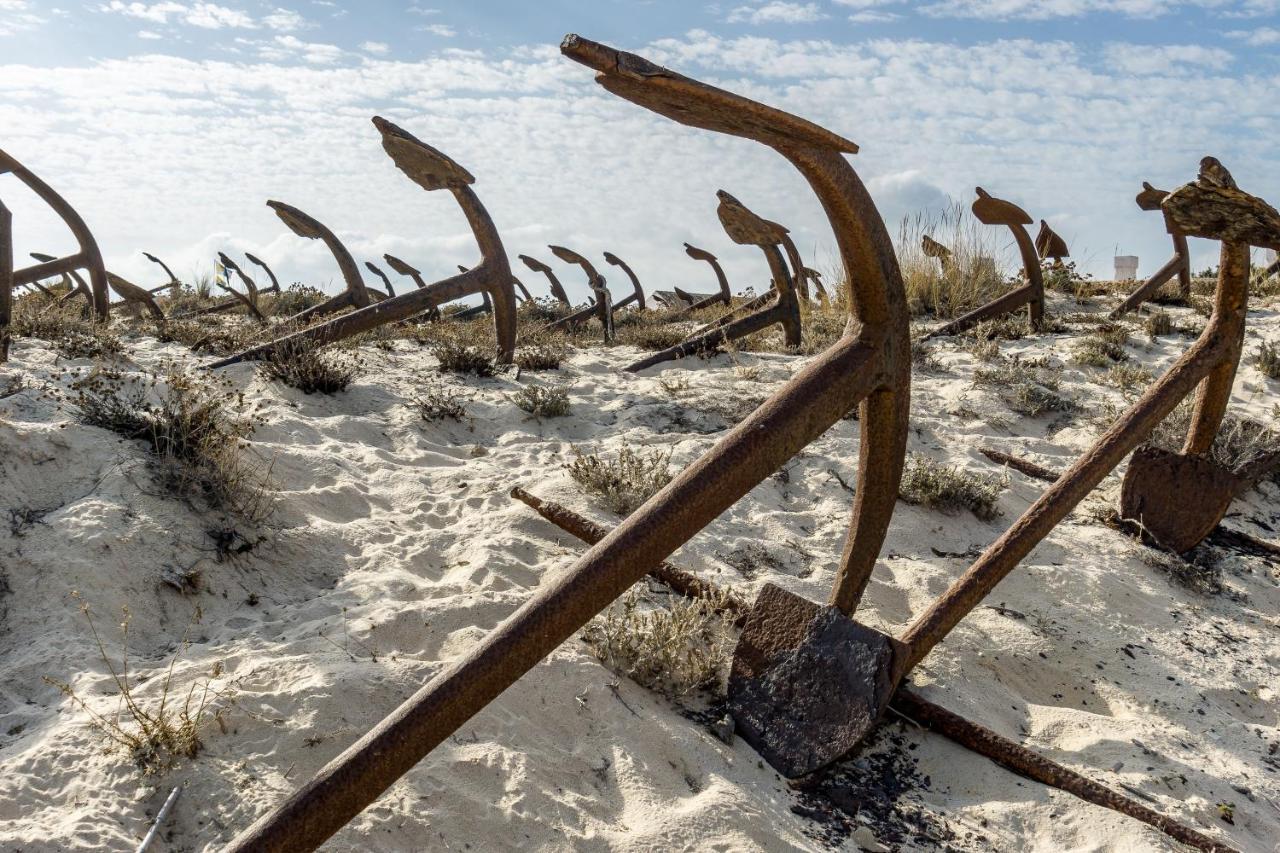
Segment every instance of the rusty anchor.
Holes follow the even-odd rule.
[[[91,311],[97,319],[104,321],[108,318],[109,308],[108,278],[99,248],[90,230],[72,206],[47,184],[7,153],[0,149],[0,175],[11,174],[32,191],[51,208],[70,230],[78,245],[78,250],[71,255],[59,258],[51,257],[42,263],[13,271],[11,287],[15,287],[56,275],[82,269],[88,272],[90,282],[89,289]]]
[[[693,246],[686,242],[684,246],[685,253],[692,259],[706,262],[710,265],[716,276],[718,287],[718,292],[699,300],[677,287],[675,291],[678,297],[688,305],[671,319],[680,319],[692,313],[718,304],[731,305],[731,295],[727,278],[715,255],[703,249]]]
[[[160,266],[165,273],[169,278],[169,282],[165,284],[148,289],[150,293],[155,295],[169,289],[180,289],[183,283],[175,276],[170,268],[163,261],[153,254],[144,251],[142,254],[150,261]]]
[[[822,275],[818,270],[805,266],[802,271],[805,278],[813,285],[820,304],[824,308],[829,307],[830,303],[828,295],[822,281]]]
[[[121,297],[121,302],[109,303],[113,307],[130,304],[147,311],[156,319],[164,321],[165,317],[150,291],[137,285],[110,271],[105,272],[110,291]],[[92,307],[93,301],[93,291],[75,269],[69,269],[65,272],[76,282],[76,287],[60,298],[56,304],[60,305],[79,295],[84,297]],[[45,253],[31,252],[29,256],[47,266],[57,261],[56,257]]]
[[[860,460],[853,519],[832,598],[844,612],[852,611],[874,566],[896,501],[906,443],[910,377],[910,350],[906,304],[890,237],[867,192],[844,156],[858,151],[856,145],[810,122],[671,72],[640,58],[573,35],[563,40],[562,53],[598,71],[597,79],[607,90],[685,124],[753,139],[775,149],[801,171],[824,204],[845,265],[850,322],[841,340],[817,356],[749,417],[565,570],[548,579],[514,614],[296,791],[230,842],[230,851],[308,850],[320,845],[453,732],[650,570],[847,413],[851,405],[860,404]]]
[[[1192,549],[1218,525],[1239,490],[1241,477],[1208,457],[1230,400],[1232,386],[1243,347],[1250,271],[1249,247],[1280,248],[1280,216],[1264,202],[1239,190],[1227,170],[1213,158],[1204,158],[1199,179],[1165,196],[1161,203],[1169,233],[1212,239],[1222,242],[1215,303],[1208,328],[1178,364],[1202,348],[1205,376],[1197,391],[1190,429],[1179,454],[1148,446],[1133,455],[1122,485],[1120,517],[1139,524],[1143,531],[1168,549],[1180,553]],[[1215,335],[1214,348],[1199,346],[1209,334]]]
[[[925,339],[957,334],[984,320],[1010,313],[1027,304],[1032,329],[1039,330],[1043,324],[1044,312],[1044,297],[1043,278],[1037,251],[1025,227],[1034,221],[1023,209],[1012,203],[992,196],[979,186],[975,191],[978,197],[971,207],[973,214],[982,224],[1007,226],[1013,234],[1019,251],[1026,283],[987,304],[969,312],[926,335]]]
[[[588,278],[588,285],[594,296],[594,303],[549,324],[547,329],[566,327],[574,328],[594,314],[601,323],[604,342],[611,342],[614,337],[613,308],[610,294],[606,286],[604,278],[584,256],[562,246],[552,245],[548,247],[560,260],[581,266]]]
[[[1185,234],[1171,232],[1174,249],[1174,256],[1155,273],[1140,285],[1118,306],[1109,315],[1111,319],[1116,319],[1137,308],[1152,297],[1162,286],[1176,275],[1178,279],[1178,296],[1184,302],[1189,298],[1191,290],[1190,255]],[[1168,192],[1154,188],[1150,183],[1143,181],[1143,189],[1134,200],[1143,211],[1156,211],[1161,209],[1161,204]]]
[[[566,307],[573,308],[572,304],[554,272],[548,265],[528,255],[520,254],[519,258],[530,270],[543,273],[548,279],[550,291],[554,298],[560,302]]]
[[[411,180],[427,191],[448,189],[462,209],[481,251],[482,262],[468,271],[366,307],[213,363],[208,367],[217,368],[244,361],[269,357],[276,347],[285,342],[307,342],[323,346],[385,324],[406,319],[467,295],[487,294],[492,300],[498,364],[510,364],[513,358],[516,336],[516,314],[511,272],[497,230],[487,212],[470,186],[475,180],[468,171],[448,157],[382,117],[374,117],[373,123],[381,136],[384,149],[398,168]],[[358,279],[353,260],[349,266]]]
[[[297,208],[280,201],[269,200],[267,204],[293,233],[301,237],[323,241],[336,261],[342,274],[345,285],[344,291],[340,294],[302,311],[286,320],[291,325],[302,324],[349,307],[361,309],[370,305],[372,300],[352,255],[333,232],[317,220]]]
[[[10,326],[12,322],[14,264],[12,230],[12,214],[0,201],[0,363],[7,362],[12,338]]]
[[[418,289],[424,289],[428,286],[422,278],[420,271],[398,257],[388,254],[384,254],[383,258],[391,269],[399,274],[410,277]]]
[[[385,273],[371,261],[366,261],[365,266],[370,272],[383,281],[386,294],[388,298],[394,298],[396,295],[389,279]]]
[[[229,282],[223,282],[215,277],[215,284],[221,289],[229,293],[237,303],[243,305],[258,323],[263,324],[267,322],[259,307],[259,292],[255,282],[230,258],[224,252],[218,252],[218,259],[224,269],[235,273],[245,287],[245,293],[241,293],[233,288]]]
[[[638,310],[642,311],[646,309],[645,295],[638,278],[631,267],[611,252],[606,251],[602,254],[609,264],[620,267],[628,278],[632,285],[633,292],[612,305],[615,311],[634,304]]]
[[[250,262],[263,269],[271,282],[271,286],[267,288],[259,289],[259,294],[280,294],[281,288],[278,279],[270,267],[263,261],[249,252],[244,252],[245,256]]]
[[[935,240],[928,235],[922,235],[921,240],[921,249],[926,256],[937,259],[944,273],[950,268],[952,261],[952,253],[951,249]]]
[[[1070,257],[1066,241],[1052,229],[1045,220],[1041,218],[1041,226],[1035,241],[1035,247],[1040,260],[1052,259],[1055,267],[1061,266],[1063,257]]]
[[[712,322],[678,344],[650,355],[624,368],[628,372],[637,372],[670,359],[715,352],[728,341],[737,339],[777,324],[783,327],[786,345],[793,348],[801,345],[801,325],[798,301],[791,271],[803,267],[794,244],[786,236],[786,229],[777,223],[762,218],[753,213],[727,192],[719,190],[717,213],[726,232],[734,242],[740,245],[755,245],[763,251],[769,264],[774,285],[771,291]],[[789,257],[785,261],[778,245],[785,247]]]

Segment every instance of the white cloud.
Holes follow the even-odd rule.
[[[291,35],[274,36],[270,41],[258,42],[258,54],[264,59],[275,61],[297,58],[311,64],[323,65],[334,64],[347,53],[339,47],[331,44],[305,42]]]
[[[304,25],[306,21],[297,12],[282,8],[276,8],[258,21],[250,14],[242,10],[207,2],[183,3],[169,1],[155,3],[113,1],[99,5],[98,11],[122,15],[162,25],[177,24],[212,30],[228,28],[241,29],[256,29],[262,27],[279,31],[292,31]]]
[[[1116,14],[1132,18],[1152,18],[1175,12],[1182,8],[1200,8],[1230,18],[1249,18],[1272,14],[1280,9],[1280,0],[933,0],[922,4],[907,3],[902,0],[834,0],[837,4],[863,11],[850,17],[854,20],[882,20],[885,14],[897,14],[884,11],[873,13],[865,10],[895,7],[905,12],[911,9],[929,17],[989,20],[1047,20],[1105,14]]]
[[[361,262],[389,250],[437,277],[476,260],[476,248],[448,193],[423,193],[390,165],[369,122],[372,106],[464,164],[477,178],[476,191],[495,219],[510,256],[526,251],[550,261],[544,245],[559,242],[595,256],[607,248],[628,261],[646,283],[705,289],[704,271],[679,251],[685,239],[719,254],[735,287],[763,287],[768,276],[758,251],[732,244],[715,219],[715,189],[726,188],[754,210],[791,228],[805,257],[824,263],[832,254],[828,225],[805,182],[779,156],[757,144],[680,126],[601,91],[589,73],[544,44],[506,52],[449,51],[414,62],[396,62],[275,37],[244,46],[280,50],[281,62],[198,62],[157,55],[48,68],[0,65],[0,127],[6,128],[5,148],[70,198],[93,228],[112,265],[143,283],[160,283],[138,249],[158,252],[184,276],[197,264],[207,271],[211,248],[248,249],[273,263],[284,281],[338,282],[336,267],[320,245],[291,236],[263,204],[269,197],[295,204],[339,232]],[[1111,51],[1139,53],[1139,44],[1102,49],[1056,41],[1010,40],[964,46],[943,42],[726,39],[697,32],[638,49],[653,60],[808,118],[860,142],[863,151],[851,158],[892,231],[903,216],[952,196],[968,204],[975,184],[1070,226],[1072,254],[1086,271],[1109,275],[1114,247],[1139,255],[1147,272],[1167,258],[1170,244],[1158,216],[1139,211],[1131,199],[1144,179],[1169,189],[1193,177],[1201,155],[1221,157],[1248,191],[1280,201],[1280,105],[1274,97],[1280,78],[1274,70],[1186,62],[1139,75],[1114,66]],[[20,251],[45,245],[58,252],[71,240],[56,223],[42,227],[38,203],[11,193]],[[1211,243],[1192,241],[1195,264],[1217,251]],[[572,269],[563,269],[566,284],[581,298],[586,290]],[[546,292],[541,280],[524,278],[537,294]]]
[[[1272,27],[1261,27],[1250,30],[1236,30],[1225,33],[1227,37],[1240,40],[1250,46],[1267,46],[1280,44],[1280,29]]]
[[[443,24],[431,24],[418,27],[418,31],[424,31],[443,38],[451,38],[456,36],[456,30],[451,26]]]
[[[35,12],[31,3],[26,0],[0,0],[0,37],[10,36],[35,29],[46,22],[45,18]]]
[[[749,23],[757,25],[775,23],[804,23],[818,21],[828,17],[819,8],[816,3],[806,3],[784,2],[784,0],[769,0],[769,2],[748,6],[740,6],[731,10],[726,20],[731,23]]]
[[[282,8],[276,8],[274,11],[264,16],[261,20],[262,26],[276,31],[289,32],[302,28],[306,23],[304,18],[297,12]]]
[[[368,53],[379,56],[386,55],[390,49],[388,44],[382,42],[368,41],[360,43],[360,49]]]
[[[135,34],[139,39],[148,40],[160,40],[164,38],[161,34],[151,30],[140,30]]]
[[[1227,69],[1234,60],[1233,54],[1226,50],[1195,45],[1173,45],[1155,46],[1151,45],[1111,44],[1106,47],[1107,64],[1120,71],[1137,75],[1166,74],[1177,74],[1186,73],[1198,68],[1220,71]]]

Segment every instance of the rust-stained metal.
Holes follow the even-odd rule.
[[[1115,811],[1150,825],[1173,839],[1207,853],[1232,853],[1234,849],[1109,788],[1091,780],[1012,741],[987,728],[967,720],[907,689],[899,689],[890,706],[905,718],[941,734],[967,748],[1022,776],[1062,790],[1083,800]]]
[[[224,269],[235,273],[245,287],[245,293],[241,293],[232,288],[229,281],[225,283],[215,278],[215,284],[221,289],[227,292],[240,304],[244,306],[257,322],[266,324],[266,319],[258,306],[259,292],[255,282],[230,258],[225,253],[219,252],[218,257],[220,262]]]
[[[0,149],[0,175],[11,174],[41,198],[69,228],[78,245],[78,250],[71,255],[46,261],[37,265],[15,270],[12,277],[14,287],[62,273],[80,269],[86,270],[90,278],[91,310],[97,319],[104,321],[108,318],[109,308],[108,278],[99,248],[90,230],[73,207],[47,184],[7,153]]]
[[[411,180],[426,190],[448,189],[463,210],[481,251],[482,259],[473,269],[341,316],[286,337],[215,362],[209,367],[216,368],[246,360],[266,358],[284,341],[307,341],[319,345],[331,343],[388,323],[406,319],[467,295],[488,294],[492,301],[497,350],[495,357],[499,364],[510,364],[514,354],[516,335],[516,313],[511,271],[496,228],[471,186],[475,179],[464,168],[448,157],[382,117],[374,117],[373,123],[381,135],[383,147],[398,168]]]
[[[512,275],[512,281],[514,286],[518,291],[523,300],[527,302],[533,302],[534,299],[526,287],[519,278]]]
[[[324,242],[337,262],[345,283],[345,290],[340,294],[288,318],[286,322],[291,325],[306,323],[348,307],[362,309],[369,306],[372,300],[353,257],[335,234],[320,222],[297,208],[279,201],[270,200],[266,203],[274,210],[279,218],[298,236],[310,239],[318,239]]]
[[[921,247],[923,252],[926,256],[938,259],[944,271],[950,267],[952,257],[952,253],[951,249],[935,240],[928,235],[922,235],[921,240]]]
[[[272,269],[263,261],[249,252],[245,252],[244,255],[250,262],[261,268],[268,277],[271,283],[270,287],[258,289],[259,294],[278,294],[282,291],[278,280]]]
[[[686,242],[684,246],[685,253],[692,259],[703,261],[710,265],[716,276],[718,287],[717,292],[699,301],[695,301],[677,287],[676,293],[690,304],[672,319],[679,319],[697,311],[719,304],[731,305],[731,295],[727,278],[715,255],[703,249],[694,246]]]
[[[0,202],[0,363],[7,362],[11,343],[11,328],[12,318],[14,265],[12,231],[12,213]]]
[[[604,278],[585,257],[574,251],[558,245],[550,245],[549,248],[560,260],[580,266],[588,277],[588,285],[594,296],[594,304],[588,307],[596,316],[602,327],[603,338],[606,343],[614,339],[613,307],[612,300]],[[584,312],[580,311],[549,324],[548,328],[555,328],[567,325],[576,326],[591,315],[582,316]]]
[[[802,270],[805,278],[812,283],[817,294],[820,304],[824,307],[829,307],[829,298],[822,281],[822,274],[817,270],[806,266]]]
[[[1199,179],[1168,194],[1161,205],[1169,231],[1223,241],[1213,311],[1203,333],[1171,367],[1005,532],[926,612],[917,617],[901,638],[908,651],[895,665],[902,674],[911,669],[1038,544],[1113,469],[1126,458],[1185,397],[1195,390],[1196,402],[1182,454],[1201,457],[1210,450],[1225,412],[1240,353],[1247,304],[1248,246],[1280,247],[1280,214],[1263,201],[1232,187],[1221,186],[1222,165],[1212,158],[1204,158]],[[1172,499],[1198,506],[1207,517],[1219,514],[1218,501],[1203,501],[1195,482],[1183,482]],[[1144,467],[1139,464],[1134,476],[1141,476]]]
[[[650,570],[649,575],[673,590],[687,597],[715,601],[721,604],[720,610],[728,613],[736,619],[747,610],[747,605],[731,593],[725,593],[713,584],[702,580],[693,573],[663,560]],[[518,486],[512,489],[511,495],[533,509],[542,517],[567,532],[590,545],[594,545],[608,535],[611,531],[560,504],[539,498]]]
[[[160,266],[165,273],[169,278],[169,282],[165,284],[148,289],[154,295],[169,289],[180,289],[183,283],[175,276],[170,268],[163,261],[153,254],[144,251],[142,254],[150,261]]]
[[[480,304],[472,307],[466,308],[450,315],[450,319],[463,320],[469,320],[484,314],[492,313],[493,306],[488,294],[486,291],[481,291],[482,300]]]
[[[1170,452],[1154,447],[1140,447],[1131,457],[1122,486],[1120,504],[1120,518],[1140,523],[1144,533],[1166,548],[1176,553],[1189,551],[1207,537],[1223,518],[1236,494],[1237,481],[1233,473],[1209,458]],[[1194,489],[1194,499],[1188,500],[1187,489]]]
[[[1045,220],[1041,218],[1041,226],[1035,241],[1035,247],[1040,260],[1052,259],[1056,267],[1061,264],[1062,258],[1069,257],[1069,251],[1065,240],[1052,229]]]
[[[418,289],[424,289],[428,286],[422,278],[420,271],[411,265],[397,257],[389,254],[384,254],[383,258],[392,269],[393,271],[411,278]]]
[[[543,273],[548,279],[550,291],[555,299],[567,307],[573,307],[563,287],[553,271],[549,266],[537,259],[522,253],[519,258],[530,270]]]
[[[732,311],[675,345],[654,353],[624,368],[627,372],[636,372],[671,359],[716,352],[727,342],[778,324],[782,325],[787,347],[798,347],[801,342],[801,324],[798,300],[790,269],[803,269],[795,244],[786,237],[786,229],[777,223],[762,218],[753,213],[727,192],[719,190],[717,213],[726,232],[733,241],[741,245],[755,245],[763,251],[769,264],[774,285],[772,292]],[[788,257],[784,260],[779,244],[786,250]]]
[[[1109,316],[1114,320],[1137,308],[1152,297],[1162,286],[1176,275],[1178,279],[1178,296],[1184,301],[1189,298],[1191,291],[1191,279],[1190,256],[1186,236],[1178,232],[1170,232],[1174,248],[1174,256],[1154,274],[1135,289]],[[1157,211],[1161,209],[1161,204],[1168,192],[1154,188],[1150,183],[1143,181],[1143,189],[1134,199],[1141,209],[1147,211]]]
[[[386,294],[388,298],[394,298],[396,295],[389,279],[383,271],[372,262],[366,260],[365,265],[370,272],[383,281]]]
[[[905,300],[889,234],[845,155],[856,152],[856,145],[807,121],[663,69],[638,57],[571,35],[562,44],[564,54],[597,70],[597,80],[609,91],[689,125],[754,139],[776,149],[803,173],[827,210],[845,267],[851,320],[844,336],[826,352],[815,357],[764,404],[567,569],[547,579],[522,607],[287,799],[230,843],[230,851],[307,850],[323,842],[436,746],[640,578],[860,403],[860,463],[852,524],[832,596],[847,613],[860,596],[878,554],[896,500],[906,439],[910,375],[910,351]]]
[[[132,304],[149,312],[155,320],[164,320],[165,316],[150,291],[125,279],[117,274],[107,271],[107,279],[109,287],[127,304]]]
[[[992,196],[980,187],[975,190],[978,197],[970,208],[980,222],[989,225],[1004,225],[1009,228],[1019,249],[1025,283],[987,304],[965,314],[926,335],[925,339],[956,334],[975,325],[979,322],[1016,311],[1024,305],[1028,306],[1029,320],[1033,329],[1041,329],[1044,316],[1044,293],[1042,272],[1036,247],[1025,227],[1034,221],[1024,210],[1011,202]]]
[[[632,293],[613,304],[614,311],[634,304],[638,310],[642,311],[646,309],[645,295],[638,278],[631,267],[611,252],[606,251],[602,254],[609,264],[620,267],[631,283],[633,288]]]
[[[77,270],[70,270],[61,274],[65,281],[69,281],[71,285],[65,294],[58,299],[54,306],[63,305],[78,296],[83,298],[89,311],[93,311],[93,291]],[[46,263],[55,260],[55,256],[46,253],[29,252],[31,258],[42,263]]]

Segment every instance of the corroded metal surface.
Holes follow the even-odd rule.
[[[244,285],[245,293],[240,293],[230,286],[230,282],[222,283],[215,278],[215,284],[220,288],[231,294],[238,303],[246,307],[250,314],[260,323],[265,323],[266,319],[259,308],[258,302],[259,292],[255,282],[230,258],[224,253],[218,252],[219,261],[225,269],[234,272]]]
[[[383,282],[386,294],[388,298],[394,298],[396,295],[389,279],[385,273],[371,261],[365,261],[366,268]]]
[[[1162,286],[1176,275],[1179,283],[1178,295],[1184,302],[1191,294],[1190,254],[1185,234],[1174,230],[1170,234],[1174,248],[1174,256],[1154,274],[1135,289],[1109,316],[1116,319],[1133,310],[1152,297]],[[1141,209],[1147,211],[1158,211],[1168,192],[1154,188],[1150,183],[1143,181],[1143,189],[1134,199]]]
[[[350,253],[333,232],[317,220],[293,206],[278,201],[270,200],[266,203],[274,210],[279,218],[297,235],[309,239],[318,239],[325,243],[338,264],[346,286],[344,292],[288,318],[286,322],[292,325],[304,323],[349,307],[364,308],[370,305],[371,298],[354,260]]]
[[[926,335],[925,339],[956,334],[970,328],[980,322],[1012,312],[1026,305],[1032,327],[1038,330],[1043,323],[1044,311],[1043,277],[1036,248],[1025,226],[1033,223],[1031,217],[1022,209],[1011,202],[992,196],[980,187],[975,190],[978,197],[972,205],[971,209],[976,218],[985,225],[1006,225],[1013,235],[1019,251],[1026,283],[987,304],[965,314]]]
[[[969,721],[925,699],[916,692],[904,688],[897,692],[890,706],[905,718],[942,734],[965,747],[988,758],[1015,773],[1065,791],[1081,799],[1113,810],[1146,823],[1182,843],[1208,853],[1231,853],[1234,849],[1079,774],[977,724]]]
[[[570,35],[561,46],[564,54],[599,71],[597,81],[612,92],[683,123],[754,139],[773,147],[801,171],[824,204],[844,261],[852,322],[843,338],[809,363],[764,404],[567,569],[546,580],[530,600],[480,642],[322,770],[314,778],[233,841],[228,849],[236,851],[304,850],[318,846],[461,725],[630,586],[860,402],[860,460],[852,524],[831,599],[846,614],[860,596],[878,554],[896,500],[906,440],[910,354],[905,300],[890,237],[872,202],[844,155],[856,151],[854,144],[804,120],[665,70],[636,56]]]
[[[1060,264],[1062,258],[1070,256],[1065,240],[1050,227],[1046,220],[1042,219],[1040,229],[1035,240],[1036,251],[1041,259],[1052,259],[1055,263]]]
[[[0,202],[0,363],[7,362],[11,341],[11,331],[13,295],[13,274],[14,270],[12,228],[12,215],[4,205]]]
[[[392,269],[393,271],[411,278],[418,289],[425,289],[427,285],[421,276],[420,271],[401,259],[390,254],[384,254],[383,258]]]
[[[148,289],[154,295],[168,289],[180,288],[182,283],[173,273],[171,269],[160,259],[156,256],[148,252],[141,253],[150,261],[160,266],[165,273],[169,278],[169,282],[165,284]]]
[[[589,286],[594,296],[594,303],[591,307],[601,325],[604,342],[611,342],[614,337],[613,308],[611,295],[607,289],[604,277],[600,275],[588,259],[574,251],[562,246],[550,245],[549,248],[560,260],[580,266],[587,276]],[[565,325],[575,326],[585,318],[580,311],[574,314],[550,324],[549,329]]]
[[[614,303],[614,311],[634,303],[637,308],[642,311],[646,309],[645,295],[638,278],[631,267],[611,252],[606,251],[602,254],[609,264],[620,267],[631,283],[633,289],[631,294]]]
[[[554,298],[567,307],[572,307],[572,304],[554,272],[548,265],[528,255],[520,254],[519,258],[528,268],[536,272],[541,272],[548,278],[549,288]]]
[[[259,289],[259,294],[265,294],[269,293],[278,294],[281,290],[279,282],[272,269],[263,261],[249,252],[245,252],[245,257],[252,263],[261,268],[268,277],[271,282],[271,287]]]
[[[453,195],[466,217],[481,251],[482,261],[473,268],[420,289],[385,300],[283,338],[215,362],[209,367],[216,368],[246,360],[266,358],[283,341],[308,341],[321,345],[344,339],[384,324],[406,319],[467,295],[486,294],[491,298],[496,340],[496,360],[501,364],[511,364],[516,342],[516,310],[512,276],[500,238],[491,218],[470,186],[473,179],[468,172],[445,155],[385,119],[374,117],[373,123],[381,136],[384,149],[398,168],[411,180],[426,190],[446,189]]]
[[[0,176],[10,173],[42,199],[67,226],[78,244],[78,252],[61,258],[54,258],[34,266],[16,270],[13,274],[13,287],[55,275],[81,269],[87,270],[90,279],[91,309],[97,318],[104,321],[108,318],[109,308],[108,279],[99,248],[92,234],[78,213],[53,189],[14,158],[0,149]]]
[[[799,305],[791,270],[804,268],[797,251],[783,226],[754,214],[727,192],[720,190],[717,212],[722,224],[730,238],[740,245],[755,245],[763,251],[769,264],[774,285],[772,293],[730,312],[677,344],[652,354],[623,368],[629,372],[636,372],[669,360],[697,354],[704,355],[718,351],[725,343],[779,324],[783,326],[785,342],[788,347],[798,347],[801,342],[801,325]],[[779,245],[785,249],[788,257],[784,260]]]
[[[1123,519],[1134,521],[1159,544],[1176,553],[1188,552],[1209,535],[1225,515],[1236,493],[1237,481],[1233,473],[1207,458],[1173,453],[1153,447],[1140,447],[1132,456],[1122,484],[1120,514]],[[1187,490],[1194,490],[1194,499],[1188,499]]]
[[[679,319],[692,313],[712,306],[716,304],[723,304],[727,306],[731,305],[731,295],[727,278],[715,255],[703,249],[693,246],[686,242],[684,246],[685,253],[692,259],[706,262],[710,265],[716,277],[718,286],[717,292],[703,299],[696,301],[676,287],[676,294],[689,303],[687,307],[672,319]]]
[[[723,609],[736,618],[746,610],[746,606],[735,595],[725,594],[712,584],[702,580],[692,573],[664,560],[649,571],[650,576],[687,597],[724,602]],[[517,486],[512,489],[511,495],[536,511],[539,515],[588,544],[595,544],[607,536],[610,531],[562,505],[551,501],[542,499]]]
[[[948,265],[952,256],[952,252],[949,248],[933,239],[928,235],[922,235],[921,240],[921,246],[922,250],[926,256],[938,259],[945,269]]]

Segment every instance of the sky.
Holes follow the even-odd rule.
[[[600,257],[607,249],[627,261],[649,289],[714,290],[714,275],[681,251],[685,240],[719,255],[735,291],[767,287],[767,266],[758,249],[732,244],[715,217],[716,189],[728,190],[756,213],[789,226],[806,261],[824,270],[835,266],[834,240],[815,197],[792,167],[765,146],[675,124],[604,92],[587,69],[560,56],[557,44],[569,31],[631,51],[686,74],[807,118],[860,144],[851,160],[894,234],[903,218],[972,202],[977,185],[1047,221],[1066,239],[1081,270],[1109,279],[1115,254],[1139,255],[1141,276],[1166,262],[1172,247],[1158,213],[1140,211],[1132,200],[1144,179],[1167,190],[1193,179],[1201,156],[1218,156],[1245,190],[1280,204],[1280,0],[822,0],[450,2],[349,2],[342,0],[163,2],[0,0],[0,146],[68,198],[91,227],[112,270],[150,287],[166,280],[140,253],[155,252],[183,279],[211,272],[216,251],[256,253],[282,278],[340,290],[338,267],[322,244],[292,235],[264,203],[274,198],[304,210],[334,230],[361,264],[390,251],[420,268],[429,282],[478,261],[478,249],[450,193],[423,191],[394,169],[369,118],[381,114],[453,158],[476,176],[473,188],[494,219],[516,272],[535,294],[546,294],[546,281],[515,260],[523,252],[550,263],[576,299],[588,293],[582,272],[551,257],[546,244],[563,244],[597,260],[616,295],[628,286]],[[57,219],[11,176],[0,176],[0,199],[13,213],[18,267],[30,251],[69,252],[75,244]],[[1192,240],[1194,268],[1216,264],[1216,244]],[[1014,260],[1007,231],[992,238],[1003,259]]]

